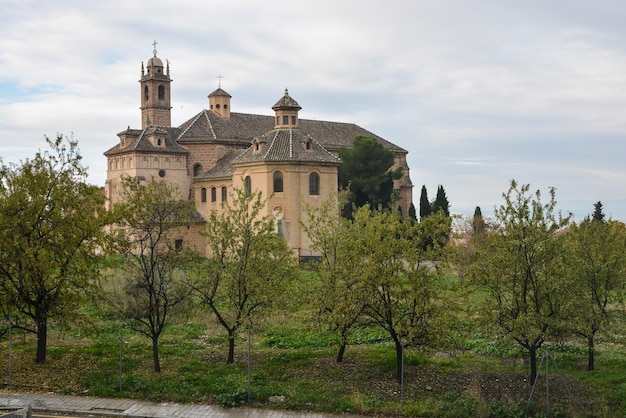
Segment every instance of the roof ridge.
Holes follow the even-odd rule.
[[[198,114],[183,132],[181,132],[177,138],[177,140],[181,138],[196,122],[199,119],[203,112],[207,111],[205,110],[204,110]]]
[[[136,150],[138,149],[138,146],[144,137],[145,134],[148,128],[149,127],[144,127],[146,128],[143,128],[140,134],[135,142],[134,147],[133,149]]]
[[[217,136],[212,125],[211,121],[207,112],[207,110],[203,110],[203,112],[206,118],[212,135],[213,135],[213,139],[217,139]]]
[[[267,151],[264,155],[263,160],[267,159],[268,156],[273,148],[277,138],[280,131],[278,130],[276,130],[274,136],[271,140],[270,142],[270,146],[268,147]]]
[[[293,159],[293,133],[292,128],[289,128],[289,158],[292,159]]]

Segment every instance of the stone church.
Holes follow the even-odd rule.
[[[403,177],[395,182],[394,187],[401,197],[399,204],[403,214],[407,214],[412,200],[412,185],[406,160],[407,151],[355,124],[304,119],[300,119],[301,106],[290,95],[287,89],[272,107],[274,115],[259,115],[234,112],[231,105],[232,96],[220,87],[208,95],[208,109],[203,109],[178,127],[171,126],[171,82],[169,61],[164,65],[155,52],[145,66],[141,63],[140,96],[142,125],[140,129],[129,128],[117,134],[119,142],[103,154],[107,157],[107,177],[105,189],[110,206],[118,200],[118,187],[122,176],[127,175],[140,180],[154,178],[176,186],[180,199],[194,200],[198,215],[196,224],[187,230],[180,232],[179,244],[195,247],[206,254],[206,245],[199,233],[212,210],[220,210],[222,202],[228,199],[234,188],[261,192],[266,201],[265,214],[275,219],[278,233],[285,238],[298,257],[313,256],[308,238],[301,230],[300,222],[306,220],[306,206],[316,206],[337,193],[338,185],[339,149],[351,147],[355,136],[367,136],[375,139],[395,154],[395,167],[403,167]]]

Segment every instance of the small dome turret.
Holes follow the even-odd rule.
[[[272,108],[275,112],[276,117],[275,122],[275,128],[298,128],[298,111],[303,108],[289,95],[287,87],[285,89],[285,93]]]

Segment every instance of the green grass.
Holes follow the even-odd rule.
[[[455,336],[459,343],[455,350],[440,350],[430,347],[423,351],[407,349],[404,362],[406,370],[404,400],[400,399],[400,387],[396,381],[396,357],[393,345],[384,331],[374,327],[357,328],[352,333],[343,364],[335,363],[338,347],[337,336],[313,326],[305,305],[299,309],[290,304],[289,312],[276,317],[262,329],[256,330],[251,337],[251,365],[250,406],[385,416],[454,417],[522,417],[527,409],[528,385],[522,391],[498,392],[494,380],[497,376],[512,386],[527,376],[528,368],[519,346],[472,328],[467,316],[459,320],[469,332]],[[205,311],[178,313],[173,316],[160,340],[161,373],[153,373],[150,340],[124,326],[122,336],[122,388],[120,392],[120,323],[90,308],[90,322],[69,328],[51,327],[47,364],[34,365],[35,341],[33,336],[15,332],[13,340],[14,369],[13,382],[15,389],[48,391],[96,396],[137,398],[160,402],[210,403],[233,407],[248,403],[248,334],[236,335],[235,364],[225,364],[228,346],[225,333]],[[564,377],[582,397],[584,416],[595,417],[626,416],[626,349],[623,345],[624,322],[617,322],[607,337],[598,339],[597,371],[586,372],[586,347],[576,340],[549,345],[549,350]],[[0,369],[7,369],[7,342],[5,336],[0,342]],[[567,399],[555,399],[554,417],[567,410]],[[531,405],[532,416],[543,416],[540,395],[536,405]],[[478,297],[455,289],[452,296],[465,300]],[[454,278],[447,277],[449,284],[454,285]]]

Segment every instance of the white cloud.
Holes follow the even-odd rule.
[[[3,12],[0,18],[0,137],[3,161],[27,158],[44,145],[43,135],[74,134],[90,168],[90,182],[104,184],[105,170],[103,152],[117,141],[116,133],[129,126],[139,126],[139,80],[141,62],[152,56],[152,42],[156,37],[159,57],[171,61],[174,124],[179,124],[207,106],[207,94],[217,87],[217,74],[223,74],[222,86],[233,95],[233,111],[268,114],[286,86],[302,106],[302,117],[354,122],[408,149],[416,202],[422,183],[434,194],[439,183],[444,186],[453,209],[470,215],[477,204],[487,213],[501,197],[512,177],[535,188],[557,187],[557,199],[580,218],[590,211],[593,203],[601,199],[607,212],[626,221],[626,197],[623,138],[626,133],[626,82],[625,9],[620,1],[579,2],[553,1],[506,2],[486,0],[479,3],[454,0],[395,0],[289,1],[285,0],[212,2],[180,1],[87,2],[76,0],[0,0]]]

